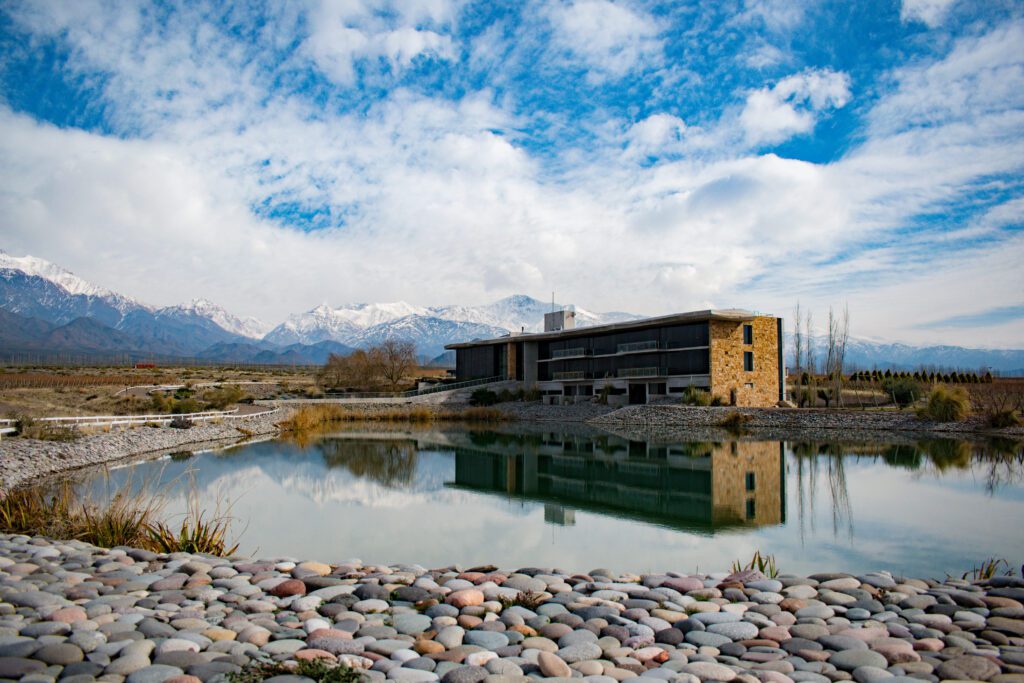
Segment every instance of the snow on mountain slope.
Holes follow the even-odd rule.
[[[264,341],[284,346],[296,343],[312,344],[328,340],[346,343],[346,339],[359,332],[361,328],[343,315],[338,314],[325,303],[307,312],[293,315],[265,335]]]
[[[125,300],[129,300],[108,290],[88,282],[65,269],[42,259],[28,255],[21,257],[11,256],[0,249],[0,269],[16,270],[31,276],[37,276],[60,286],[70,294],[100,297],[115,297]]]
[[[442,319],[480,323],[512,331],[543,332],[543,316],[552,310],[552,304],[524,295],[512,295],[492,303],[479,306],[443,306],[432,309],[432,314]],[[576,307],[576,325],[582,327],[634,319],[642,316],[625,313],[595,313]],[[555,311],[563,308],[564,304],[554,304]]]
[[[221,307],[203,298],[198,298],[186,304],[160,309],[157,314],[177,317],[190,316],[206,319],[214,323],[226,331],[236,335],[252,339],[260,339],[268,332],[270,326],[253,317],[239,318],[231,314]]]
[[[505,329],[480,323],[446,320],[432,316],[414,314],[378,324],[361,331],[344,342],[350,346],[365,347],[376,345],[388,339],[411,341],[415,343],[417,355],[433,357],[443,352],[446,344],[461,342],[477,338],[494,338],[508,333]]]
[[[417,325],[423,332],[422,349],[437,348],[436,340],[446,338],[455,341],[470,339],[474,336],[497,336],[512,331],[543,331],[543,315],[551,310],[551,305],[524,295],[514,295],[492,303],[479,306],[459,306],[420,307],[403,302],[376,304],[348,304],[335,309],[324,304],[306,313],[294,315],[267,335],[264,340],[277,344],[310,343],[330,339],[353,346],[366,345],[368,339],[380,339],[396,335],[400,328],[406,329],[400,336],[408,338],[410,329]],[[639,318],[635,315],[626,313],[594,313],[577,308],[577,326],[586,326]],[[468,333],[474,335],[458,337]]]

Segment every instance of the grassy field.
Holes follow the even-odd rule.
[[[241,385],[244,394],[258,398],[269,398],[280,395],[297,396],[313,396],[321,394],[316,385],[316,367],[281,367],[255,368],[209,367],[170,367],[137,369],[122,367],[62,367],[0,368],[0,418],[27,415],[34,417],[82,415],[139,414],[153,412],[148,389],[138,389],[126,392],[127,388],[142,385],[186,385],[194,388],[198,399],[210,385],[240,383],[259,383],[259,387]],[[418,368],[416,378],[443,377],[446,371],[436,368]],[[415,378],[409,378],[410,386]]]
[[[168,368],[153,369],[109,368],[14,368],[0,369],[0,416],[29,415],[35,417],[54,415],[136,414],[148,412],[148,401],[144,399],[145,391],[135,392],[135,396],[126,396],[124,390],[128,387],[142,385],[202,384],[228,382],[264,382],[278,385],[283,390],[301,392],[314,385],[314,371],[310,369],[239,369],[216,367]]]

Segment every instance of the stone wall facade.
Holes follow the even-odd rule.
[[[743,407],[768,407],[776,405],[779,400],[779,367],[777,318],[760,316],[747,323],[712,319],[709,323],[710,366],[710,387],[712,394],[727,404]],[[752,372],[744,369],[744,352],[753,352],[754,368]],[[744,327],[746,323],[753,326],[753,344],[744,344]]]

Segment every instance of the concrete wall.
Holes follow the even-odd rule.
[[[735,405],[747,407],[768,407],[776,405],[779,399],[779,380],[777,320],[773,317],[758,317],[749,323],[753,325],[753,345],[743,344],[743,327],[745,323],[717,320],[710,321],[710,381],[712,394],[729,404],[735,391]],[[744,371],[744,354],[747,350],[754,353],[754,372]]]

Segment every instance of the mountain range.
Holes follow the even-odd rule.
[[[486,305],[422,307],[404,302],[351,304],[334,307],[323,304],[303,313],[293,314],[274,328],[254,318],[240,318],[202,298],[183,305],[157,308],[95,285],[50,262],[31,256],[15,257],[0,251],[0,357],[45,361],[123,357],[171,362],[186,359],[217,363],[322,364],[331,353],[343,355],[390,338],[413,341],[421,358],[445,365],[453,364],[452,354],[443,352],[447,343],[499,336],[514,331],[537,332],[543,328],[543,316],[554,304],[517,294]],[[912,369],[922,366],[973,369],[986,367],[1008,374],[1024,374],[1024,350],[972,349],[954,346],[918,346],[853,339],[848,344],[847,357],[850,367]],[[639,319],[638,315],[622,312],[598,313],[575,308],[578,327]]]

